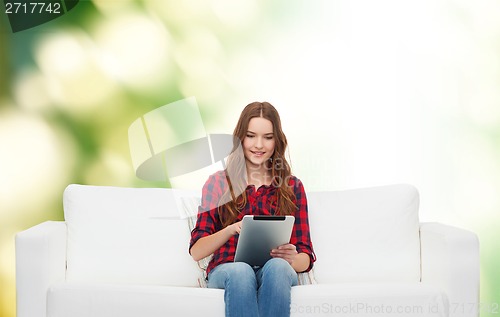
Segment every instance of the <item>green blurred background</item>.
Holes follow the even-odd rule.
[[[500,302],[500,257],[498,253],[500,205],[500,3],[496,1],[323,1],[271,0],[245,1],[95,0],[83,1],[61,18],[22,32],[12,33],[5,14],[0,13],[0,316],[15,317],[15,233],[46,220],[63,220],[61,193],[69,183],[140,187],[162,187],[170,184],[141,181],[134,175],[128,145],[128,127],[138,117],[165,104],[190,96],[196,97],[207,133],[231,133],[242,107],[253,101],[270,101],[280,112],[289,141],[293,172],[303,180],[308,190],[335,190],[396,183],[411,183],[419,188],[421,196],[421,221],[437,221],[461,227],[478,233],[481,245],[481,301],[485,308]],[[481,316],[498,315],[483,309]]]

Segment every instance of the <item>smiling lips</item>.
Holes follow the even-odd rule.
[[[256,156],[260,157],[264,155],[265,153],[266,152],[258,151],[252,151],[250,152]]]

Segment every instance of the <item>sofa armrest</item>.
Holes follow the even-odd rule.
[[[19,233],[15,236],[16,260],[16,271],[17,313],[17,317],[46,317],[46,302],[47,290],[52,283],[65,280],[66,268],[66,224],[63,222],[47,221]]]
[[[443,289],[448,296],[449,304],[449,316],[454,317],[475,317],[479,316],[480,257],[479,250],[479,243],[477,235],[469,231],[462,229],[438,223],[421,223],[420,228],[421,250],[421,282],[435,285]]]

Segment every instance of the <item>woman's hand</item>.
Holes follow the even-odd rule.
[[[297,257],[298,253],[296,249],[296,246],[292,244],[284,244],[275,249],[271,250],[271,251],[270,255],[274,258],[282,258],[287,261],[292,266]]]
[[[242,221],[240,221],[230,225],[227,227],[226,228],[230,234],[232,236],[240,233],[242,224]]]

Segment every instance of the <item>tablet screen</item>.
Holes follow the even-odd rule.
[[[256,216],[248,215],[243,217],[242,226],[238,240],[234,262],[245,262],[254,267],[262,266],[271,258],[270,254],[271,250],[281,245],[289,243],[295,219],[293,216]]]

